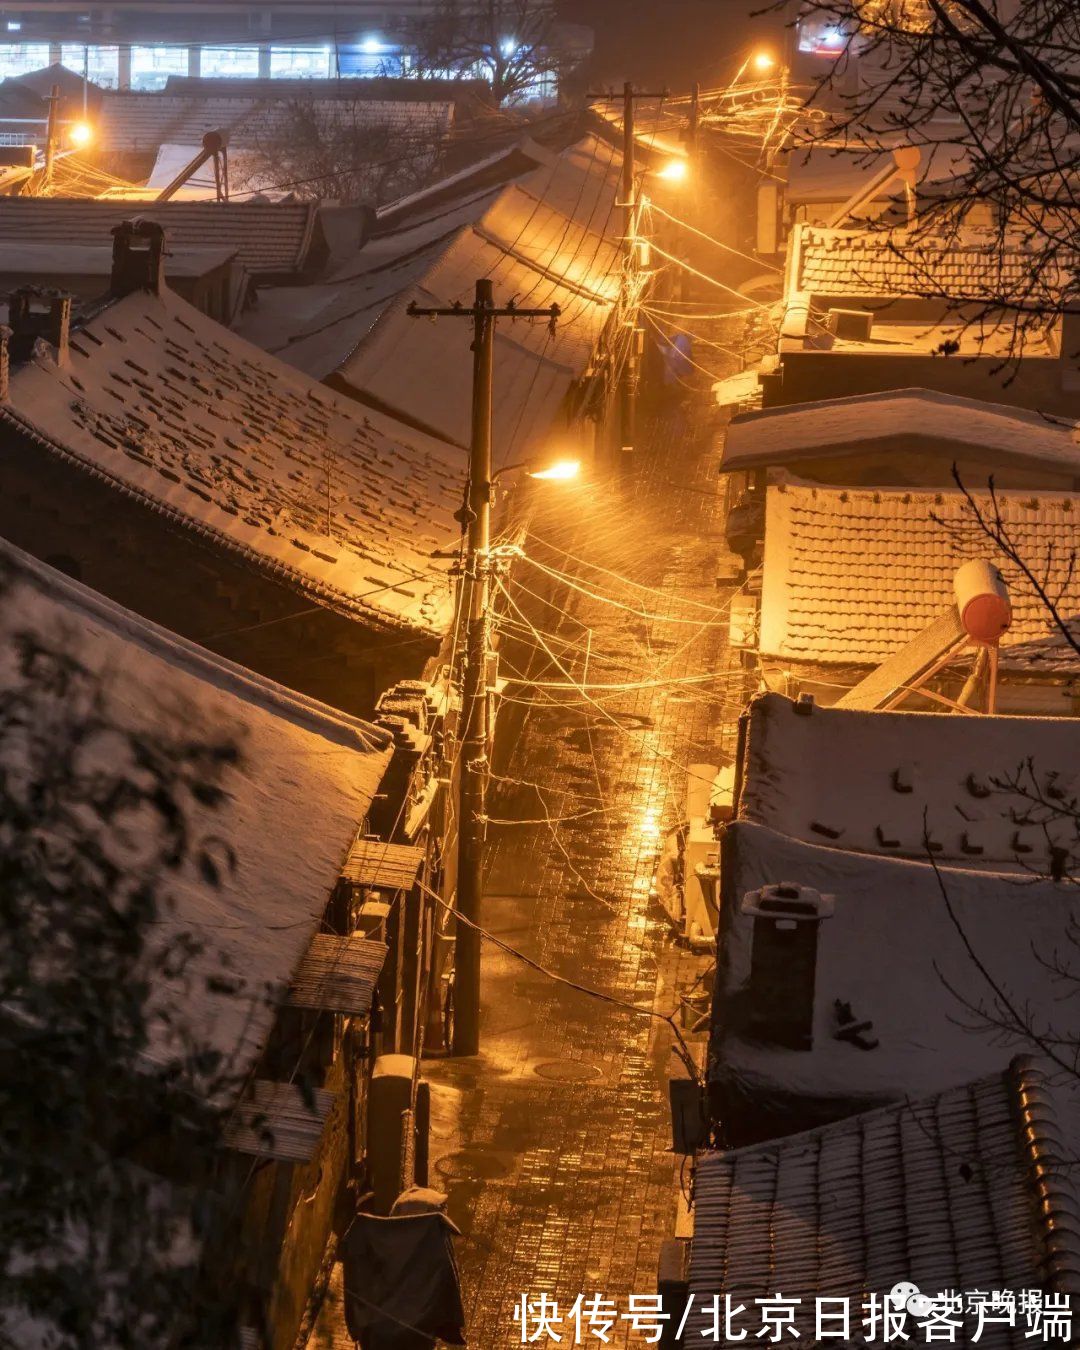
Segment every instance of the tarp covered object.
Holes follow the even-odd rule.
[[[366,1350],[428,1350],[438,1341],[464,1346],[464,1313],[452,1240],[458,1229],[442,1214],[430,1213],[388,1217],[358,1214],[342,1242],[346,1323],[349,1334]]]

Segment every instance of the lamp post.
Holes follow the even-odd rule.
[[[494,332],[498,317],[547,318],[553,325],[561,312],[557,305],[542,309],[521,309],[511,303],[501,309],[495,306],[491,279],[477,279],[473,306],[419,307],[413,302],[406,308],[409,316],[469,318],[473,325],[473,380],[469,471],[463,517],[467,538],[458,614],[466,632],[462,688],[457,837],[457,910],[459,914],[455,944],[453,1054],[472,1055],[479,1051],[480,973],[480,929],[486,825],[485,804],[489,767],[488,754],[489,726],[486,672],[489,647],[488,634],[491,499],[495,478],[491,461]]]

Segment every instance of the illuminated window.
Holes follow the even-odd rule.
[[[334,73],[332,49],[328,47],[310,48],[293,48],[271,47],[270,54],[270,69],[271,77],[314,78],[326,78]]]
[[[253,45],[243,47],[210,47],[202,49],[200,69],[202,76],[257,77],[259,72],[259,49]]]
[[[846,50],[848,39],[846,33],[840,24],[827,18],[815,16],[801,19],[798,24],[798,50],[801,52],[833,57],[841,55]]]
[[[372,43],[366,42],[360,46],[341,47],[338,56],[340,74],[344,76],[377,76],[386,73],[396,73],[402,69],[403,62],[399,49],[388,43],[379,43],[377,50]]]
[[[0,78],[23,75],[36,70],[42,69],[50,64],[50,49],[48,44],[0,44]]]
[[[140,90],[162,89],[170,75],[186,75],[188,71],[188,51],[186,47],[147,46],[133,46],[131,50],[131,84],[133,89]]]
[[[90,81],[102,87],[117,88],[119,76],[119,49],[115,46],[87,46],[63,44],[61,51],[61,59],[64,66],[80,76],[85,71]]]

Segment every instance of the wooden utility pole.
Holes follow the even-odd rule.
[[[651,93],[636,90],[628,80],[623,87],[623,135],[622,204],[624,215],[623,248],[625,263],[623,281],[622,309],[624,326],[628,329],[626,354],[623,362],[620,381],[620,442],[624,465],[628,464],[635,447],[636,431],[636,411],[641,352],[641,333],[634,294],[636,275],[639,267],[638,248],[639,200],[636,161],[635,103],[639,99],[664,99],[667,92]],[[612,101],[612,94],[587,94],[588,99]]]
[[[51,187],[59,130],[59,117],[60,87],[57,83],[51,86],[51,92],[48,100],[49,104],[45,153],[44,176],[44,186],[46,193]]]
[[[688,149],[688,156],[692,164],[696,157],[698,149],[700,124],[700,82],[694,81],[692,88],[687,137]]]
[[[701,191],[700,118],[700,82],[694,81],[692,89],[686,140],[687,148],[688,175],[686,207],[690,223],[696,225],[700,214]],[[686,267],[679,272],[678,289],[679,298],[685,303],[694,299],[693,275]],[[675,249],[688,258],[693,252],[689,231],[682,230],[680,242],[681,248]]]
[[[493,356],[496,321],[500,318],[547,318],[553,325],[561,312],[558,305],[540,309],[495,306],[491,279],[476,280],[474,306],[420,307],[411,302],[407,310],[409,316],[468,318],[473,322],[473,378],[470,459],[463,523],[467,532],[465,561],[459,598],[458,619],[466,628],[460,734],[456,907],[460,915],[455,942],[453,1054],[472,1055],[479,1051],[480,973],[480,932],[486,828],[485,805],[489,768],[488,753],[489,732],[487,679],[491,501],[493,484],[491,444],[492,439]]]
[[[628,292],[632,289],[638,264],[638,212],[635,143],[635,95],[632,83],[626,81],[623,92],[623,109],[624,129],[622,190],[624,206],[624,251],[627,259],[626,282]],[[633,454],[636,437],[636,409],[640,359],[639,345],[640,337],[636,307],[625,319],[629,326],[629,345],[623,369],[620,393],[621,452],[625,455]]]

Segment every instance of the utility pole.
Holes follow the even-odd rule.
[[[692,164],[697,155],[699,140],[700,118],[700,82],[694,81],[692,88],[687,137],[688,149],[688,155]]]
[[[697,224],[700,216],[701,192],[700,117],[700,82],[694,81],[692,88],[686,138],[689,179],[687,186],[687,202],[690,224]],[[693,299],[693,277],[688,269],[682,268],[679,275],[678,288],[680,299],[685,303]],[[684,230],[681,234],[681,252],[688,257],[693,251],[689,232]]]
[[[540,309],[521,309],[512,302],[500,309],[495,306],[491,279],[476,280],[474,305],[429,308],[410,303],[406,312],[412,317],[469,318],[473,324],[473,379],[470,460],[462,522],[468,532],[458,614],[466,629],[460,734],[458,835],[457,842],[457,910],[464,921],[457,924],[455,948],[453,1054],[472,1055],[479,1051],[480,973],[481,940],[478,926],[481,920],[486,829],[485,804],[489,768],[488,753],[489,730],[487,680],[491,500],[493,484],[491,455],[494,334],[498,318],[547,318],[553,325],[561,312],[558,305]]]
[[[60,87],[57,83],[51,86],[51,92],[48,100],[49,104],[45,153],[44,178],[44,187],[47,192],[51,187],[54,163],[56,154],[59,126],[59,115]]]
[[[635,447],[636,431],[636,410],[641,352],[641,337],[634,291],[639,262],[638,253],[639,201],[636,162],[635,104],[638,99],[665,99],[668,92],[650,93],[635,90],[632,82],[626,81],[623,87],[623,134],[622,205],[624,214],[623,250],[625,260],[622,303],[623,321],[628,330],[628,344],[620,379],[620,441],[623,465],[628,465]],[[589,100],[612,100],[611,94],[587,94]]]

